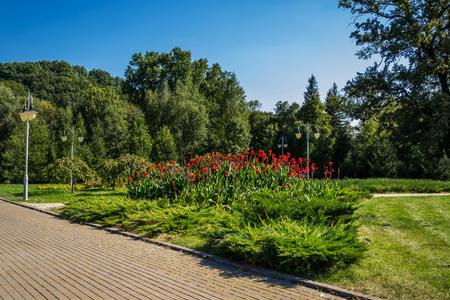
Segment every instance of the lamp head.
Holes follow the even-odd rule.
[[[81,142],[85,139],[81,136],[78,137],[79,142]]]
[[[278,148],[281,148],[281,144],[277,144]]]
[[[320,133],[318,132],[317,131],[314,135],[314,136],[317,140],[320,136]]]
[[[27,121],[27,117],[26,110],[25,107],[21,113],[19,113],[19,114],[22,121],[25,122]]]
[[[284,148],[287,148],[288,146],[288,144],[286,142],[284,145]]]
[[[67,140],[67,135],[66,137],[65,135],[61,137],[61,139],[63,142]]]
[[[29,110],[27,112],[26,110],[26,115],[29,120],[33,120],[35,118],[37,113],[32,106],[31,106]]]
[[[296,138],[299,139],[301,138],[302,134],[300,133],[296,133]]]

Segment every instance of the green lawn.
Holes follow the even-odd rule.
[[[390,299],[450,299],[450,196],[425,196],[421,197],[372,198],[365,201],[356,212],[361,217],[360,238],[368,242],[369,248],[365,259],[347,269],[334,272],[321,276],[315,279],[345,288],[357,290],[363,293]]]
[[[69,185],[37,185],[33,184],[29,185],[28,198],[28,202],[33,203],[66,203],[76,199],[80,199],[88,197],[104,198],[117,197],[126,197],[126,187],[119,187],[114,190],[110,188],[106,189],[100,188],[80,188],[72,193]],[[21,202],[23,201],[23,185],[13,184],[2,184],[0,187],[0,197],[10,200]],[[59,189],[50,189],[53,187],[57,187]],[[44,189],[38,189],[40,187],[46,188]]]
[[[360,218],[360,238],[368,243],[369,249],[364,259],[358,263],[344,270],[332,270],[326,274],[320,274],[312,279],[379,297],[390,299],[450,299],[450,196],[423,196],[415,197],[372,198],[363,201],[356,213]],[[95,197],[101,199],[126,196],[126,188],[119,188],[114,191],[110,189],[80,189],[73,194],[69,191],[45,190],[38,190],[36,185],[30,185],[29,194],[29,202],[69,202],[73,199],[82,199],[88,197]],[[17,201],[22,201],[23,189],[22,185],[0,185],[0,197]],[[183,240],[173,239],[172,243],[188,244],[194,238],[188,237]],[[422,186],[434,186],[434,183],[426,182]],[[442,191],[440,187],[434,191]]]

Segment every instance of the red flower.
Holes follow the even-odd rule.
[[[145,163],[145,161],[142,161],[142,165],[146,164]]]
[[[132,180],[132,177],[130,176],[127,177],[129,178],[127,179]]]
[[[258,169],[257,171],[256,169],[256,173],[259,174],[262,172]]]
[[[171,160],[170,163],[172,163],[172,164],[176,162],[173,160]]]

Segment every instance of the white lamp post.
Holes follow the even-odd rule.
[[[78,140],[80,143],[84,140],[81,129],[77,128],[76,129],[73,125],[72,128],[67,128],[64,130],[64,134],[61,138],[61,139],[63,142],[67,140],[66,131],[67,130],[69,130],[70,131],[72,135],[71,142],[71,161],[73,158],[73,150],[74,138],[74,134],[76,130],[80,131],[80,135],[78,136]],[[72,188],[72,193],[73,191],[73,186],[72,173],[71,176],[70,184]]]
[[[282,150],[282,156],[284,156],[284,148],[287,148],[288,147],[287,138],[283,136],[279,139],[279,143],[277,144],[278,148],[281,148]]]
[[[37,112],[34,110],[32,100],[33,100],[29,90],[28,95],[26,100],[25,100],[23,112],[19,113],[20,117],[23,122],[26,122],[26,132],[25,155],[25,164],[24,187],[24,191],[23,198],[26,202],[28,199],[28,154],[29,132],[29,120],[33,120],[36,116]]]
[[[310,135],[309,134],[310,128],[315,127],[316,129],[316,133],[314,133],[314,136],[317,140],[320,136],[320,132],[319,134],[318,126],[314,124],[309,124],[307,123],[306,125],[302,124],[298,127],[298,133],[296,134],[296,138],[299,139],[300,139],[302,135],[300,132],[300,127],[303,126],[304,126],[306,130],[307,148],[307,166],[308,172],[306,173],[307,175],[307,179],[309,179],[309,172],[310,174],[309,165],[309,139]]]

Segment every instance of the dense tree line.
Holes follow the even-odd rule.
[[[310,142],[311,161],[320,167],[334,161],[335,176],[346,177],[421,177],[450,179],[450,161],[446,155],[450,148],[449,35],[450,26],[448,1],[340,0],[340,7],[348,9],[355,15],[355,30],[351,36],[362,49],[357,53],[362,60],[378,54],[381,61],[349,81],[342,91],[334,84],[322,100],[317,80],[313,74],[306,83],[302,104],[278,101],[273,112],[260,111],[261,104],[256,100],[247,101],[235,74],[221,69],[219,64],[209,65],[206,59],[192,60],[191,53],[177,47],[168,53],[149,52],[133,54],[123,79],[113,77],[107,72],[96,69],[89,71],[80,66],[72,66],[63,61],[14,63],[0,63],[0,180],[19,180],[23,177],[25,124],[18,117],[28,90],[33,94],[38,117],[30,123],[30,178],[35,181],[46,181],[45,175],[40,171],[56,160],[70,155],[70,142],[60,141],[65,128],[78,127],[85,138],[82,143],[74,142],[75,156],[85,161],[91,168],[100,169],[107,160],[115,159],[125,154],[135,154],[154,162],[174,160],[182,164],[191,157],[213,151],[223,153],[241,153],[246,150],[270,150],[280,155],[282,150],[277,147],[281,137],[286,137],[288,142],[287,152],[294,158],[306,157],[305,127],[299,125],[316,124],[321,134],[317,140],[311,133]],[[360,121],[357,127],[350,126],[351,119]],[[299,131],[303,134],[299,140],[295,136]]]

